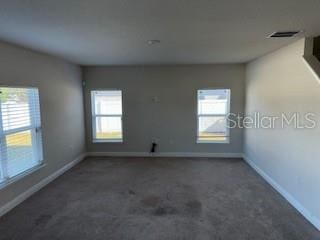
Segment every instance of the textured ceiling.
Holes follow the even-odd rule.
[[[315,36],[320,34],[320,0],[0,0],[0,39],[61,57],[82,65],[123,65],[154,64],[229,63],[246,62],[292,42],[303,36]],[[306,30],[304,34],[292,39],[270,39],[265,37],[277,30],[294,30],[300,29]],[[159,39],[162,43],[150,46],[146,43],[151,39]]]

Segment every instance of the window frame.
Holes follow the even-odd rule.
[[[95,143],[122,143],[124,142],[123,125],[123,91],[119,89],[94,89],[96,90],[91,90],[91,115],[92,135],[92,142]],[[105,92],[112,91],[120,91],[121,95],[121,106],[122,106],[121,110],[121,114],[95,114],[95,92]],[[96,136],[96,118],[98,117],[120,117],[121,125],[121,138],[117,138],[111,139],[113,138],[97,139]]]
[[[29,126],[20,127],[15,129],[5,130],[3,129],[2,114],[2,107],[0,102],[0,143],[8,135],[14,134],[26,131],[30,131],[32,142],[32,148],[38,163],[34,166],[23,171],[11,177],[7,176],[7,153],[0,152],[0,189],[2,189],[21,179],[42,168],[46,165],[44,161],[43,153],[42,132],[41,112],[40,99],[40,92],[38,87],[28,86],[4,85],[0,85],[0,88],[19,88],[23,89],[36,90],[38,94],[38,105],[36,110],[39,115],[39,119],[37,123],[36,116],[31,115],[30,124]],[[35,111],[33,103],[30,107],[31,107],[30,112]],[[28,100],[31,97],[28,93]]]
[[[231,103],[231,89],[227,88],[201,88],[203,89],[198,89],[196,92],[196,103],[197,101],[196,108],[197,127],[196,138],[196,143],[202,144],[203,143],[215,144],[213,143],[221,144],[229,144],[230,142],[230,129],[228,126],[228,121],[227,117],[230,113]],[[227,104],[226,114],[199,114],[199,92],[204,90],[226,90],[228,91],[228,95]],[[225,117],[227,126],[226,129],[226,140],[203,140],[199,139],[199,118],[201,117]]]

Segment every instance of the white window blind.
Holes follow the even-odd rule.
[[[22,88],[0,87],[0,183],[3,183],[12,178],[26,172],[41,164],[42,160],[41,122],[40,117],[39,96],[37,88]]]
[[[92,107],[92,114],[93,136],[93,142],[122,142],[123,135],[122,130],[122,92],[119,90],[110,90],[106,91],[91,91]]]
[[[225,143],[229,142],[229,130],[227,122],[227,117],[229,113],[230,101],[230,89],[209,89],[207,90],[198,90],[197,97],[198,95],[198,134],[197,141],[201,143],[202,142],[218,142]]]

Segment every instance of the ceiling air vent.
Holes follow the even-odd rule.
[[[302,31],[278,31],[280,32],[275,32],[270,35],[269,37],[272,38],[282,38],[293,37],[297,35],[297,34],[301,32]]]

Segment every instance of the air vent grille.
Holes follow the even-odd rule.
[[[272,38],[282,38],[293,37],[297,35],[297,34],[301,32],[302,31],[278,31],[280,32],[275,32],[270,35],[269,37]]]

